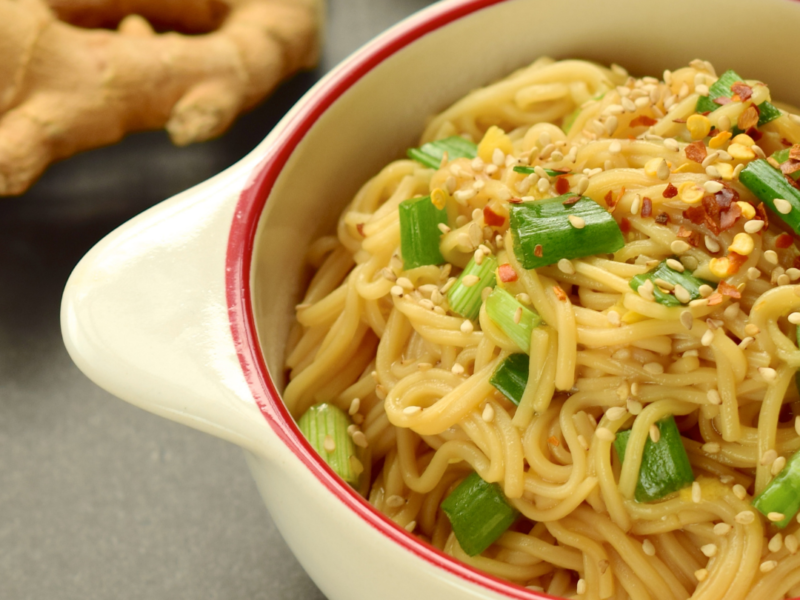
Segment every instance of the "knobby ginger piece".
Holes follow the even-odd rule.
[[[91,148],[114,143],[131,131],[166,128],[175,145],[184,145],[221,135],[239,113],[259,103],[283,78],[317,63],[323,0],[48,0],[0,0],[0,196],[22,194],[41,174],[51,162]],[[159,28],[183,32],[155,33],[152,23]],[[117,30],[89,29],[85,27],[113,27]]]

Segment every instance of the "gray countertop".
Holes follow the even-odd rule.
[[[90,382],[71,362],[63,345],[59,325],[59,306],[64,283],[78,260],[100,238],[141,211],[221,171],[251,150],[309,87],[344,57],[392,24],[430,3],[426,0],[331,0],[328,5],[328,26],[322,63],[316,71],[296,76],[263,105],[239,120],[230,133],[212,142],[177,150],[162,132],[138,134],[113,147],[88,152],[52,167],[30,192],[19,198],[0,200],[0,600],[190,599],[309,600],[323,597],[288,550],[264,507],[238,448],[140,410],[114,398]]]

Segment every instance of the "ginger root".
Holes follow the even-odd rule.
[[[299,69],[312,67],[318,58],[321,0],[0,0],[0,196],[22,194],[41,174],[51,162],[91,148],[114,143],[131,131],[165,128],[178,146],[206,140],[223,133],[239,113],[259,103],[281,80]],[[174,31],[156,34],[153,25]],[[117,29],[86,29],[103,26]]]

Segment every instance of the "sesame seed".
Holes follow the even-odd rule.
[[[773,449],[769,449],[763,453],[760,460],[760,464],[764,466],[772,464],[777,458],[777,452]]]
[[[741,342],[737,346],[743,350],[747,348],[754,340],[754,338],[750,336],[748,336],[741,340]]]
[[[745,488],[741,484],[737,484],[733,486],[733,492],[736,497],[740,500],[744,500],[747,496],[747,492]],[[754,514],[749,511],[742,511],[752,515]]]
[[[782,274],[777,277],[777,285],[780,286],[784,286],[789,284],[790,280],[789,276],[785,274]]]
[[[774,382],[776,378],[776,370],[772,368],[768,367],[759,367],[758,370],[765,382],[770,383]]]
[[[463,190],[458,190],[453,193],[453,198],[460,204],[464,204],[471,199],[476,195],[476,191],[473,189],[467,189]]]
[[[486,174],[490,176],[494,175],[498,170],[497,166],[493,164],[491,164],[487,166],[486,165],[485,170]]]
[[[608,148],[609,152],[613,154],[615,154],[621,152],[621,145],[619,141],[615,140],[616,141],[612,141]]]
[[[532,302],[528,294],[524,293],[520,293],[515,296],[515,298],[521,303],[527,305],[531,305]]]
[[[714,339],[714,335],[715,335],[713,330],[709,328],[704,333],[701,338],[701,344],[706,347],[710,347]]]
[[[576,589],[577,595],[581,595],[585,594],[586,590],[586,583],[584,579],[579,579],[577,583]]]
[[[549,180],[545,178],[541,178],[537,183],[537,188],[541,193],[547,192],[550,186],[550,184]]]
[[[691,495],[693,503],[699,504],[702,500],[702,490],[699,482],[695,481],[692,485]]]
[[[711,543],[705,545],[700,548],[702,553],[707,557],[711,558],[717,554],[718,548],[716,544]]]
[[[566,274],[571,275],[575,273],[574,267],[572,263],[569,259],[563,258],[558,261],[558,269]]]
[[[640,296],[645,300],[654,301],[654,286],[652,280],[648,279],[644,283],[640,285],[637,291]]]
[[[780,456],[772,463],[770,471],[772,475],[775,476],[779,474],[782,471],[786,464],[786,457]]]
[[[663,366],[659,363],[655,362],[651,362],[644,365],[643,368],[648,373],[655,375],[663,374],[664,370]]]
[[[707,154],[706,158],[702,161],[701,166],[704,168],[706,168],[714,162],[716,161],[719,156],[719,151],[714,151]],[[716,192],[711,192],[706,187],[706,191],[709,191],[711,194]],[[718,182],[705,182],[708,183],[720,183]]]
[[[361,402],[359,398],[355,397],[352,401],[349,407],[349,408],[348,412],[351,416],[355,414],[359,411]]]
[[[724,185],[717,181],[713,181],[709,180],[704,183],[703,186],[708,193],[715,194],[723,189],[724,189]]]
[[[721,449],[719,443],[709,442],[702,445],[702,450],[709,454],[715,454],[719,453]]]
[[[730,524],[724,523],[718,523],[714,525],[713,530],[715,534],[719,536],[723,536],[727,534],[731,531],[732,527]]]
[[[672,251],[677,254],[680,254],[689,250],[691,245],[681,240],[676,240],[671,243],[670,247]]]
[[[672,283],[660,278],[654,278],[654,282],[657,286],[663,290],[670,291],[674,290],[676,286]]]
[[[638,215],[640,211],[641,197],[637,194],[636,194],[631,204],[630,211],[632,215]]]
[[[569,215],[568,218],[569,221],[572,226],[577,229],[583,229],[585,226],[585,220],[579,216],[573,215]]]
[[[714,290],[711,286],[704,284],[699,287],[698,290],[702,298],[706,298],[711,295],[714,291]]]
[[[521,320],[523,312],[522,306],[518,306],[514,314],[513,319],[515,324],[519,324]]]
[[[616,437],[614,433],[608,429],[603,427],[599,427],[601,428],[596,429],[595,434],[597,438],[604,441],[613,442]]]
[[[678,272],[684,272],[685,266],[679,261],[671,258],[666,260],[666,263],[669,268]]]
[[[753,220],[747,221],[744,225],[744,229],[747,233],[752,234],[757,233],[763,229],[764,225],[764,221],[759,219],[760,220]]]
[[[608,409],[605,414],[610,420],[615,421],[619,420],[627,416],[627,411],[625,407],[616,406]]]
[[[705,170],[706,174],[710,177],[716,178],[720,178],[721,176],[720,172],[719,171],[716,167],[712,165],[713,166],[707,166]]]
[[[393,285],[395,286],[392,286],[390,291],[393,296],[402,297],[403,295],[403,288],[398,285]]]
[[[361,431],[354,431],[352,438],[354,443],[358,446],[364,448],[368,447],[368,441],[365,434]]]
[[[709,402],[713,405],[719,405],[722,403],[720,394],[718,390],[714,389],[710,389],[707,393],[707,398]]]
[[[733,303],[727,307],[723,312],[723,316],[727,319],[731,320],[734,319],[738,316],[740,307],[738,303]]]
[[[482,418],[485,422],[490,423],[494,420],[495,412],[493,407],[491,404],[487,403],[482,413]]]
[[[399,277],[396,283],[400,286],[405,290],[414,290],[414,285],[411,280],[406,277]]]
[[[691,330],[693,325],[693,316],[690,310],[685,310],[680,313],[680,322],[687,330]]]
[[[691,301],[691,295],[689,291],[685,289],[682,285],[676,284],[673,292],[675,296],[681,303],[685,304]]]
[[[783,545],[783,537],[781,533],[776,533],[770,540],[768,544],[768,548],[772,553],[778,552],[782,549]]]
[[[790,213],[792,211],[792,207],[791,203],[784,199],[777,198],[773,201],[776,210],[780,213],[785,215]]]
[[[451,368],[451,372],[458,375],[463,374],[465,371],[464,367],[460,364],[459,363],[455,363]]]
[[[778,258],[777,253],[773,250],[768,250],[763,253],[763,255],[766,261],[774,265],[778,265]]]
[[[639,383],[634,381],[631,385],[631,394],[634,396],[639,396]]]
[[[787,534],[784,540],[784,544],[789,552],[794,555],[798,550],[799,545],[796,536],[793,534]]]
[[[411,533],[415,530],[417,523],[415,520],[413,520],[403,527],[407,532]]]
[[[642,548],[644,553],[648,556],[655,556],[656,552],[655,546],[653,544],[649,539],[645,539],[642,544]]]
[[[323,442],[323,447],[326,452],[331,453],[335,451],[336,447],[334,438],[330,435],[325,435]]]
[[[707,579],[708,575],[709,574],[707,569],[703,568],[700,569],[694,572],[694,574],[696,578],[699,582],[701,582]]]
[[[474,327],[471,321],[467,320],[464,320],[461,325],[460,328],[461,332],[465,334],[470,334],[474,331]]]
[[[643,406],[641,402],[631,399],[629,399],[626,403],[628,411],[633,415],[637,415],[641,413]]]
[[[649,437],[653,443],[658,443],[660,439],[660,432],[659,428],[655,424],[651,424],[649,431]]]
[[[405,499],[401,496],[397,495],[390,495],[385,499],[385,504],[391,508],[398,508],[406,503]]]
[[[666,138],[663,143],[666,148],[673,151],[679,151],[680,147],[679,143],[674,139],[672,138]]]
[[[481,280],[478,276],[470,274],[463,277],[461,283],[466,287],[472,287]]]
[[[777,561],[773,560],[768,560],[770,561],[765,561],[760,564],[759,570],[763,573],[767,573],[773,571],[777,566]]]
[[[662,158],[658,165],[656,173],[658,178],[661,180],[666,180],[669,178],[670,172],[669,166],[667,164]]]
[[[710,252],[715,253],[719,252],[721,248],[718,242],[709,236],[707,234],[704,238],[704,240],[706,247]]]
[[[760,331],[759,327],[754,324],[750,323],[745,326],[744,330],[746,334],[750,336],[754,336],[759,335]]]
[[[755,519],[755,515],[752,511],[748,510],[744,510],[739,513],[735,516],[735,520],[737,523],[745,525],[753,523]]]
[[[403,409],[403,413],[406,415],[412,415],[417,414],[422,411],[422,408],[418,406],[413,406],[413,405],[407,407]]]

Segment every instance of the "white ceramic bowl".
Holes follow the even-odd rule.
[[[420,542],[376,512],[342,482],[310,451],[281,402],[284,347],[300,285],[303,252],[311,240],[329,229],[360,184],[417,140],[427,117],[476,87],[498,78],[542,55],[589,58],[605,63],[618,62],[638,74],[658,74],[699,57],[769,83],[775,97],[800,104],[800,82],[792,62],[800,18],[800,4],[786,0],[682,0],[651,2],[638,0],[470,0],[437,4],[405,21],[354,54],[310,91],[252,154],[220,175],[143,213],[101,241],[77,266],[63,295],[62,326],[68,350],[79,367],[99,385],[128,402],[241,445],[264,500],[286,541],[328,598],[346,600],[400,599],[537,598],[544,597],[469,569]]]

